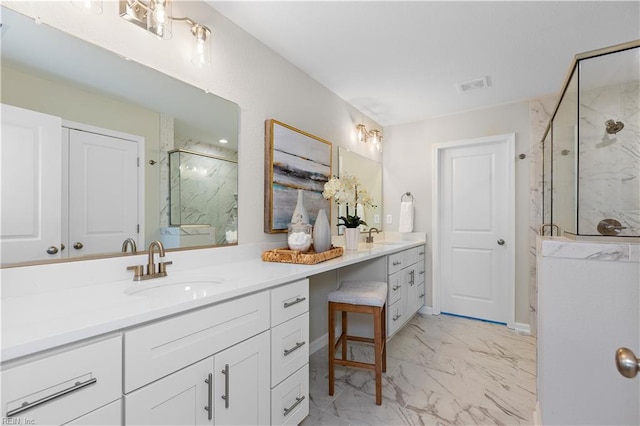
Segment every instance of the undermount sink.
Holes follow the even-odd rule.
[[[168,296],[174,298],[197,299],[205,297],[212,294],[215,289],[221,284],[222,280],[184,280],[176,281],[174,280],[168,281],[159,278],[160,281],[153,282],[153,281],[141,284],[133,284],[133,286],[125,289],[124,293],[128,295],[133,295],[159,297],[163,297]]]

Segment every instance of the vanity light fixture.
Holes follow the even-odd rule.
[[[211,30],[205,26],[198,23],[187,17],[174,17],[172,14],[172,0],[119,0],[119,13],[122,18],[143,28],[156,37],[164,39],[170,39],[172,35],[172,21],[183,22],[190,26],[190,31],[194,38],[192,44],[191,61],[194,65],[201,66],[209,65],[211,62]]]
[[[371,136],[373,145],[379,153],[382,149],[381,140],[382,142],[382,136],[381,131],[375,129],[371,130],[367,130],[364,124],[359,124],[355,127],[358,133],[358,141],[366,143]]]

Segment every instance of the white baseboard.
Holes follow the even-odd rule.
[[[517,332],[525,334],[531,334],[531,328],[529,324],[524,323],[520,323],[516,322],[514,326],[514,330]]]
[[[425,315],[433,315],[433,308],[429,306],[425,306],[423,305],[418,311],[418,313]]]
[[[539,401],[536,401],[536,409],[533,414],[533,425],[536,426],[542,426],[541,412],[540,405]]]
[[[328,333],[325,333],[325,334],[319,337],[310,343],[309,350],[309,355],[310,355],[321,349],[327,345],[328,337]]]

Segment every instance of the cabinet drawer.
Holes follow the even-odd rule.
[[[309,356],[309,314],[308,312],[271,329],[271,385],[272,387],[279,383],[292,373],[308,362]]]
[[[395,253],[388,256],[388,274],[390,275],[395,273],[400,270],[405,266],[404,261],[404,252],[398,252],[400,253]]]
[[[309,372],[308,363],[271,391],[271,425],[298,425],[309,413]]]
[[[387,335],[390,336],[398,330],[405,320],[405,313],[404,306],[402,301],[398,301],[389,307],[387,317],[388,321],[387,326]]]
[[[158,321],[124,333],[124,346],[125,394],[142,386],[232,345],[268,329],[269,325],[269,292],[266,291],[167,319]]]
[[[388,293],[387,306],[389,306],[400,300],[402,292],[403,276],[402,272],[396,272],[388,277]]]
[[[419,260],[417,264],[416,265],[416,271],[417,269],[416,276],[416,283],[421,284],[425,282],[426,274],[425,264],[424,259],[423,260]]]
[[[419,310],[423,305],[425,305],[426,299],[425,284],[424,282],[418,286],[418,290],[417,297],[418,297],[417,304]]]
[[[303,313],[309,311],[309,282],[305,279],[281,286],[271,290],[271,325],[275,326]]]
[[[122,339],[119,335],[108,339],[13,367],[1,372],[0,377],[2,384],[2,416],[5,420],[10,415],[17,420],[28,418],[33,420],[34,424],[63,424],[120,398],[122,382]],[[24,403],[33,404],[32,408],[16,412]]]

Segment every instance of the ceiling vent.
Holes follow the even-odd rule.
[[[488,88],[490,85],[488,77],[484,77],[475,79],[464,82],[455,83],[459,92],[462,93],[468,92],[474,90]]]

